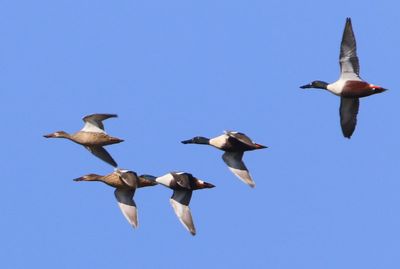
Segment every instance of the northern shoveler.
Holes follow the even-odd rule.
[[[84,117],[83,120],[85,123],[84,127],[79,131],[73,134],[69,134],[63,131],[59,131],[43,136],[49,138],[65,138],[70,140],[78,144],[82,145],[97,157],[101,159],[114,167],[118,166],[117,164],[111,156],[103,147],[104,146],[119,143],[125,140],[109,136],[105,131],[102,121],[111,118],[117,117],[117,114],[93,114]]]
[[[201,144],[210,145],[218,149],[225,151],[222,157],[224,161],[228,166],[228,167],[238,178],[251,187],[255,187],[255,183],[250,175],[250,174],[242,159],[244,152],[253,150],[262,149],[267,147],[256,143],[252,141],[249,137],[244,134],[239,132],[230,131],[226,131],[221,135],[211,139],[203,137],[198,136],[188,140],[182,141],[180,143],[187,144]]]
[[[354,132],[357,121],[357,116],[359,108],[359,98],[379,93],[381,93],[387,89],[364,81],[359,77],[359,62],[356,51],[356,42],[352,26],[351,19],[347,18],[341,44],[340,55],[340,64],[341,72],[339,80],[333,83],[329,84],[323,81],[313,81],[312,83],[299,87],[303,89],[312,88],[326,89],[336,95],[341,97],[340,112],[341,126],[344,137],[350,138]]]
[[[214,185],[203,181],[196,178],[191,174],[183,172],[172,172],[163,176],[156,178],[156,182],[161,184],[173,190],[173,194],[170,200],[171,205],[173,208],[176,215],[185,228],[193,235],[195,235],[196,231],[189,206],[193,190],[201,189],[206,188],[211,188],[215,187]]]
[[[95,174],[90,174],[74,179],[74,181],[98,181],[106,183],[106,184],[115,188],[115,192],[114,193],[117,200],[120,208],[123,214],[130,224],[135,228],[138,226],[137,208],[133,198],[136,188],[158,185],[155,179],[156,177],[148,175],[144,175],[138,176],[135,172],[128,170],[117,169],[112,173],[104,176]]]

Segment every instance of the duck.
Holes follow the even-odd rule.
[[[314,88],[326,90],[341,98],[339,111],[340,113],[340,121],[342,132],[344,137],[350,139],[355,129],[357,122],[357,116],[359,109],[359,98],[365,97],[386,91],[387,89],[377,85],[369,83],[361,79],[359,61],[356,49],[356,41],[352,25],[351,18],[347,18],[346,21],[341,43],[339,60],[340,66],[340,77],[336,82],[329,84],[323,81],[317,80],[305,85],[301,86],[302,89]]]
[[[89,174],[73,179],[77,182],[82,181],[97,181],[102,182],[110,186],[115,188],[114,194],[120,208],[124,216],[133,228],[138,228],[138,220],[137,207],[135,202],[133,198],[137,188],[152,186],[159,184],[155,181],[156,177],[155,176],[147,175],[142,175],[138,176],[136,172],[130,170],[122,169],[115,169],[115,171],[105,176],[96,174]]]
[[[198,144],[209,145],[221,150],[225,152],[222,156],[223,160],[231,171],[235,175],[242,181],[252,188],[255,188],[255,183],[251,176],[249,171],[244,163],[242,159],[245,151],[250,151],[263,149],[268,147],[254,142],[247,136],[243,133],[234,131],[224,131],[224,134],[210,139],[205,137],[198,136],[188,140],[181,141],[181,143],[186,144]]]
[[[104,120],[117,117],[117,114],[91,114],[83,117],[84,127],[79,131],[73,134],[69,134],[64,131],[57,131],[50,134],[44,135],[45,138],[63,138],[68,139],[74,142],[83,146],[88,150],[94,155],[112,166],[116,168],[118,165],[112,157],[103,147],[104,146],[123,142],[124,140],[114,137],[108,135],[105,131],[103,123]]]
[[[192,236],[196,235],[196,231],[193,220],[191,212],[189,205],[192,195],[193,190],[208,188],[212,188],[216,187],[213,184],[206,182],[194,177],[192,174],[184,172],[171,172],[156,178],[155,181],[160,184],[164,186],[173,190],[173,193],[170,199],[170,203],[175,213],[179,220],[185,228],[189,231]]]

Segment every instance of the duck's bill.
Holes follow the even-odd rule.
[[[255,146],[259,149],[267,148],[269,147],[259,144],[255,144]]]
[[[190,140],[185,140],[181,141],[181,143],[186,144],[188,144],[193,143],[193,139],[188,139]]]
[[[51,134],[43,135],[43,137],[48,138],[52,138],[56,136],[52,133]]]
[[[73,181],[77,182],[82,181],[84,180],[82,179],[84,178],[81,177],[73,179]]]
[[[299,87],[302,89],[312,88],[312,85],[311,84],[307,84]]]
[[[216,186],[212,184],[207,182],[205,182],[203,184],[205,189],[206,188],[213,188]]]
[[[375,92],[380,93],[387,91],[388,89],[380,87],[378,87],[374,89]]]

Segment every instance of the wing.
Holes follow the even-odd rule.
[[[180,221],[183,225],[192,235],[196,235],[196,230],[193,221],[190,209],[188,206],[192,193],[192,191],[174,191],[174,192],[170,200],[171,205],[173,208],[175,213]]]
[[[340,119],[342,131],[344,136],[348,138],[350,138],[354,131],[356,126],[357,120],[357,116],[359,108],[359,99],[357,98],[343,98],[342,96],[340,106]]]
[[[229,131],[225,131],[225,134],[236,139],[242,143],[247,145],[251,147],[254,147],[254,143],[249,137],[242,133],[238,132]]]
[[[225,152],[222,157],[224,161],[228,166],[229,169],[241,180],[248,185],[253,188],[255,187],[255,182],[253,181],[247,168],[242,160],[243,154],[243,152]]]
[[[90,132],[96,132],[105,133],[104,126],[102,122],[102,121],[107,119],[110,118],[117,117],[117,115],[115,114],[91,114],[93,115],[88,115],[83,118],[83,120],[85,123],[85,124],[81,131]]]
[[[119,175],[121,179],[124,183],[130,187],[136,188],[138,184],[138,178],[136,173],[132,171],[126,170],[116,170],[119,171]]]
[[[190,190],[191,188],[190,182],[189,175],[191,176],[192,175],[187,173],[181,172],[173,172],[175,173],[171,173],[176,181],[177,184],[183,188],[186,189]]]
[[[106,162],[114,167],[117,167],[118,165],[111,156],[103,147],[99,146],[85,146],[92,154]]]
[[[134,194],[135,190],[116,189],[114,193],[116,198],[118,202],[118,204],[123,214],[128,221],[134,228],[138,228],[138,223],[137,210],[136,205],[133,199]]]
[[[347,18],[345,28],[343,34],[341,45],[340,54],[340,58],[341,78],[350,79],[359,79],[359,60],[357,56],[356,49],[356,42],[350,18]]]

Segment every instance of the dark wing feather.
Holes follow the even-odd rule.
[[[341,71],[341,76],[349,77],[354,76],[354,73],[358,78],[360,69],[359,64],[359,60],[357,56],[356,47],[356,42],[350,18],[347,18],[345,27],[342,38],[340,53],[340,58],[339,56]]]
[[[120,172],[120,177],[123,182],[130,187],[135,188],[137,187],[138,183],[138,177],[136,173],[132,171],[128,171],[124,170],[126,171]]]
[[[343,134],[346,138],[350,138],[352,135],[355,129],[357,121],[357,116],[359,108],[359,99],[357,98],[346,98],[342,97],[341,99],[340,110],[340,118],[341,126]]]
[[[114,193],[116,198],[118,202],[118,204],[123,214],[128,221],[132,226],[136,228],[138,225],[137,209],[134,201],[133,198],[135,191],[136,190],[116,189]]]
[[[118,165],[111,156],[103,147],[99,146],[85,146],[92,154],[106,162],[114,167],[117,167]]]
[[[242,133],[238,132],[235,132],[229,131],[225,133],[230,137],[234,138],[242,143],[251,147],[254,147],[254,143],[249,137]]]
[[[253,188],[255,187],[255,183],[251,177],[251,176],[247,168],[242,160],[243,154],[243,152],[225,152],[222,157],[224,162],[227,164],[229,169],[241,180],[248,185]]]
[[[171,198],[172,199],[176,201],[181,204],[188,206],[190,202],[192,194],[192,191],[190,190],[174,190],[173,194]]]
[[[94,125],[103,130],[104,130],[104,126],[102,122],[104,120],[111,118],[117,117],[117,115],[115,114],[92,114],[84,117],[83,116],[83,121],[86,123],[90,123]]]
[[[190,190],[191,189],[189,175],[188,173],[172,173],[173,176],[176,181],[177,184],[183,188],[186,189]]]

